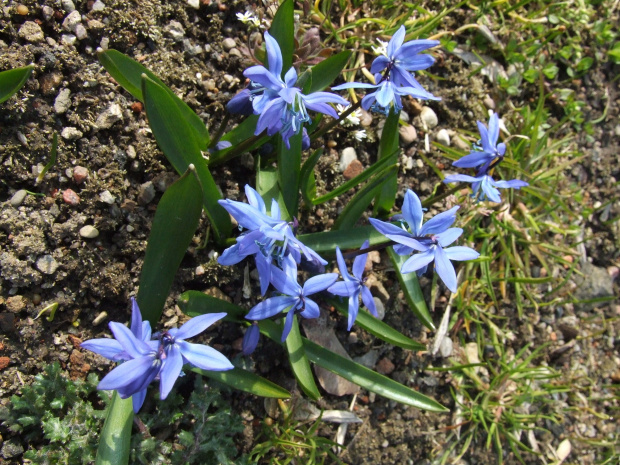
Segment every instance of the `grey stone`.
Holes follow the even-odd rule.
[[[122,110],[119,104],[113,103],[102,113],[98,117],[94,125],[99,129],[108,129],[114,124],[119,121],[123,119]]]
[[[61,3],[63,9],[67,14],[71,13],[75,11],[75,6],[73,1],[71,0],[62,0]]]
[[[19,207],[23,202],[25,199],[27,195],[27,191],[23,189],[16,191],[13,195],[10,200],[10,204],[15,208]]]
[[[91,11],[101,11],[105,10],[106,6],[105,5],[101,0],[97,0],[92,6]]]
[[[40,42],[44,40],[44,34],[40,26],[36,23],[32,21],[26,21],[20,28],[18,32],[18,36],[23,39],[29,42],[34,43]]]
[[[152,181],[149,181],[142,184],[139,189],[138,200],[139,204],[145,205],[151,202],[155,198],[156,194],[156,190],[154,185]]]
[[[57,261],[50,255],[43,255],[37,259],[36,264],[36,268],[43,273],[50,275],[54,273],[57,269],[59,265]]]
[[[372,349],[365,354],[359,357],[354,357],[354,361],[370,369],[374,369],[378,359],[379,355],[377,351]]]
[[[222,42],[222,46],[225,51],[229,51],[233,48],[236,47],[236,43],[234,39],[232,38],[225,38]]]
[[[574,296],[579,300],[587,300],[599,298],[614,297],[613,286],[613,280],[605,268],[595,266],[588,262],[584,262],[581,266],[581,272],[584,276],[580,276],[575,279],[577,286]],[[575,304],[578,309],[585,310],[590,310],[596,307],[604,304],[604,302],[596,303],[581,303]]]
[[[79,231],[80,236],[84,238],[91,239],[95,238],[99,236],[99,232],[94,226],[90,225],[87,225],[82,227]]]
[[[193,8],[198,10],[200,7],[200,1],[198,0],[187,0],[188,5]]]
[[[178,21],[172,20],[165,28],[166,33],[170,37],[176,42],[181,42],[185,35],[185,31],[182,25]]]
[[[99,199],[103,202],[109,205],[110,205],[114,204],[116,199],[115,198],[107,189],[99,194]]]
[[[421,120],[427,129],[432,129],[438,125],[438,118],[435,112],[429,107],[424,106],[422,109],[420,115]]]
[[[65,127],[61,132],[61,137],[62,137],[67,140],[75,140],[79,139],[84,135],[81,131],[74,127]]]
[[[75,29],[75,34],[78,40],[83,40],[87,38],[88,37],[88,33],[86,29],[82,24],[78,24]]]
[[[63,34],[61,37],[61,43],[64,45],[73,45],[76,43],[77,39],[75,35],[71,34]]]
[[[448,337],[444,337],[442,341],[441,342],[439,350],[440,355],[444,358],[450,357],[452,355],[453,349],[453,344],[452,340]]]
[[[445,146],[450,146],[450,142],[451,142],[449,134],[447,130],[446,129],[442,129],[437,132],[436,137],[436,141],[441,144]]]
[[[70,108],[71,104],[71,98],[70,100],[71,91],[66,88],[61,89],[56,98],[54,104],[54,109],[57,114],[61,114],[66,112]]]
[[[66,16],[62,24],[64,30],[68,32],[75,32],[77,25],[81,23],[81,15],[76,9]]]
[[[383,320],[385,316],[385,308],[383,302],[377,297],[373,297],[373,301],[374,300],[377,313],[377,317],[379,320]]]
[[[347,147],[343,149],[341,155],[339,168],[341,172],[344,172],[349,165],[353,160],[357,160],[357,155],[355,149],[352,147]]]
[[[403,126],[399,127],[399,134],[401,139],[404,143],[408,144],[415,141],[417,138],[417,133],[415,128],[411,125],[405,125],[407,126]]]

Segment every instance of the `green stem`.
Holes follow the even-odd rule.
[[[264,132],[262,133],[251,137],[242,142],[238,145],[225,153],[218,158],[217,153],[212,157],[210,159],[208,163],[209,166],[215,166],[221,164],[237,157],[241,155],[247,151],[247,150],[264,136]]]
[[[230,121],[230,115],[227,111],[225,115],[225,116],[216,133],[213,137],[209,146],[209,148],[211,148],[215,147],[221,138],[224,133],[229,121]]]
[[[358,102],[348,107],[340,116],[337,120],[334,120],[327,124],[317,131],[313,133],[310,137],[311,141],[315,140],[322,136],[331,129],[336,126],[347,117],[361,106],[361,99]]]

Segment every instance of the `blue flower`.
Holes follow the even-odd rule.
[[[463,232],[461,228],[450,228],[456,218],[456,213],[458,206],[435,216],[423,224],[423,211],[421,203],[417,195],[409,189],[405,196],[401,218],[401,227],[371,218],[370,222],[379,232],[398,244],[394,246],[394,250],[400,255],[407,255],[415,251],[422,252],[413,255],[401,266],[401,273],[409,273],[415,271],[423,273],[430,262],[435,261],[435,270],[444,283],[452,292],[456,292],[457,288],[456,272],[450,260],[470,260],[478,257],[479,253],[468,247],[457,246],[448,248]]]
[[[371,109],[387,114],[392,106],[399,112],[402,108],[402,96],[407,95],[424,100],[441,100],[424,89],[415,78],[412,72],[425,69],[433,65],[434,59],[431,55],[419,55],[418,53],[431,47],[439,45],[439,41],[429,40],[414,40],[403,44],[405,36],[405,29],[402,25],[389,42],[387,46],[386,54],[378,57],[373,61],[370,71],[374,76],[376,84],[369,84],[353,82],[340,85],[332,88],[334,90],[339,90],[351,88],[361,88],[376,89],[371,93],[366,95],[362,100],[362,107],[367,110]]]
[[[499,118],[496,112],[490,116],[488,128],[479,120],[477,123],[481,137],[477,145],[474,145],[473,149],[469,154],[454,162],[453,165],[460,168],[469,168],[484,165],[481,171],[486,172],[491,164],[496,158],[503,159],[507,146],[503,143],[497,143],[499,136]]]
[[[82,343],[82,347],[92,350],[107,357],[120,346],[121,360],[125,360],[101,380],[98,386],[99,390],[117,390],[121,398],[135,397],[133,402],[136,413],[144,401],[147,386],[155,379],[160,378],[160,399],[165,399],[171,390],[176,380],[180,375],[183,364],[188,363],[196,367],[212,371],[224,371],[234,368],[226,357],[211,347],[184,341],[202,332],[213,323],[224,317],[225,313],[202,315],[191,319],[178,329],[176,328],[154,335],[155,340],[148,340],[145,332],[140,333],[138,329],[138,319],[132,318],[132,330],[117,322],[111,322],[109,326],[115,338],[107,344],[102,344],[100,340],[93,344],[88,341]],[[140,318],[140,326],[144,329]],[[150,337],[150,325],[148,329]]]
[[[363,303],[370,312],[376,317],[378,316],[375,304],[371,293],[364,283],[363,273],[367,259],[368,253],[358,255],[354,260],[352,268],[353,276],[348,273],[347,267],[339,247],[337,247],[336,251],[338,266],[344,281],[337,282],[328,288],[327,291],[337,296],[349,297],[348,314],[348,330],[350,331],[356,319],[359,308],[359,296],[361,295]],[[370,241],[365,241],[362,246],[361,250],[368,248]]]
[[[496,181],[489,175],[480,175],[480,172],[478,177],[458,174],[448,176],[444,179],[443,183],[468,182],[472,183],[472,188],[473,192],[472,196],[476,198],[480,201],[488,200],[497,203],[501,203],[501,197],[498,188],[513,188],[518,189],[529,185],[527,182],[519,180],[500,181]]]
[[[255,350],[259,341],[260,333],[260,329],[255,321],[245,332],[242,344],[242,351],[243,355],[247,356],[253,353]]]
[[[318,305],[307,296],[323,291],[332,285],[338,278],[337,273],[329,273],[315,276],[308,279],[303,286],[299,285],[297,278],[297,267],[295,262],[289,254],[283,261],[283,270],[272,265],[271,276],[271,282],[281,295],[269,298],[254,306],[245,317],[250,320],[262,320],[273,316],[290,307],[286,317],[281,342],[285,341],[292,327],[293,317],[296,313],[305,318],[317,318],[320,314]]]
[[[289,253],[295,261],[300,264],[302,256],[316,268],[320,269],[328,263],[314,251],[297,239],[289,223],[280,219],[280,211],[277,201],[272,199],[271,216],[267,215],[265,203],[259,194],[247,184],[245,191],[249,204],[227,199],[218,202],[236,219],[240,226],[248,231],[237,238],[237,243],[225,250],[218,260],[221,265],[234,265],[248,256],[253,255],[258,269],[261,286],[261,292],[264,296],[271,278],[271,265],[274,258],[279,262]]]
[[[253,66],[244,71],[244,75],[252,81],[255,89],[239,98],[239,102],[235,102],[234,107],[243,108],[242,102],[246,97],[251,98],[254,114],[260,115],[257,124],[255,136],[266,130],[268,135],[273,135],[279,131],[287,147],[290,148],[289,138],[301,131],[303,124],[310,121],[308,109],[329,115],[337,119],[338,115],[328,103],[349,104],[346,100],[339,96],[328,92],[315,92],[305,96],[299,88],[294,86],[297,81],[297,71],[292,67],[287,71],[282,79],[283,64],[281,50],[277,41],[266,32],[265,37],[268,65],[268,69],[261,65]]]

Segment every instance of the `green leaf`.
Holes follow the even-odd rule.
[[[318,91],[321,91],[332,84],[335,79],[340,76],[351,55],[351,51],[343,51],[326,59],[309,69],[311,77],[310,85],[303,91],[307,94]]]
[[[235,368],[231,370],[223,371],[208,371],[193,367],[192,371],[241,391],[250,393],[261,397],[276,398],[290,398],[290,392],[278,385],[260,376],[246,370],[239,368]]]
[[[384,125],[379,146],[379,153],[378,158],[382,159],[387,157],[393,160],[392,163],[397,163],[399,150],[399,121],[400,113],[392,109],[387,118]],[[388,178],[386,178],[380,192],[375,201],[374,210],[374,215],[385,215],[389,214],[394,205],[397,192],[397,170]]]
[[[616,42],[613,46],[607,53],[611,58],[613,62],[617,64],[620,63],[620,42]]]
[[[436,412],[448,412],[448,410],[436,401],[421,394],[395,381],[330,351],[304,338],[303,343],[306,354],[310,361],[370,391],[395,401],[421,409]]]
[[[58,134],[55,132],[53,135],[51,152],[50,153],[50,158],[48,162],[44,167],[39,174],[36,179],[36,183],[40,182],[44,179],[45,175],[55,164],[57,160],[58,138]]]
[[[32,64],[25,67],[11,69],[1,72],[0,73],[0,103],[4,102],[21,89],[32,73],[35,66]]]
[[[197,139],[194,132],[186,122],[182,113],[167,90],[149,78],[145,76],[142,82],[145,107],[151,129],[163,153],[173,166],[180,174],[185,172],[190,164],[194,164],[202,190],[202,197],[204,206],[218,241],[227,237],[231,230],[230,216],[217,202],[221,197],[219,190],[201,154],[201,143]]]
[[[264,167],[263,167],[260,159],[259,159],[256,176],[256,189],[265,202],[267,210],[271,213],[271,203],[273,198],[277,200],[280,210],[281,219],[287,221],[292,220],[292,216],[288,213],[278,181],[279,174],[277,168],[270,164]]]
[[[111,403],[108,408],[106,419],[100,436],[95,465],[121,465],[129,463],[131,435],[131,431],[133,423],[133,415],[132,398],[122,399],[115,390]]]
[[[280,6],[274,16],[269,32],[279,44],[281,50],[283,63],[283,73],[286,73],[292,66],[292,62],[294,50],[294,0],[285,0]]]
[[[300,130],[300,133],[289,138],[290,148],[287,148],[281,137],[277,137],[278,179],[285,206],[291,218],[297,216],[299,203],[299,191],[300,183],[302,134]]]
[[[321,397],[316,385],[310,365],[305,353],[298,322],[297,315],[294,314],[292,328],[284,344],[286,348],[291,366],[296,379],[299,385],[306,395],[312,399],[317,400]],[[291,308],[289,311],[293,311]]]
[[[99,53],[98,56],[100,62],[108,72],[121,86],[138,100],[144,102],[142,86],[142,75],[145,74],[153,81],[168,92],[173,102],[178,108],[179,116],[190,126],[199,145],[201,151],[206,151],[210,141],[210,137],[205,124],[198,115],[153,73],[141,64],[116,50],[110,49]]]
[[[143,266],[140,278],[138,302],[144,319],[149,321],[153,327],[158,322],[175,275],[196,230],[201,213],[200,186],[193,170],[188,170],[184,175],[166,190],[159,203],[153,222],[148,242]]]
[[[226,321],[237,322],[248,321],[244,319],[246,310],[239,306],[221,299],[213,297],[198,291],[186,291],[180,295],[177,302],[182,311],[187,315],[192,317],[204,314],[226,312],[227,316],[223,319]]]
[[[390,242],[387,238],[376,230],[373,226],[368,225],[366,226],[359,226],[353,229],[325,231],[318,233],[311,233],[298,236],[298,239],[313,250],[320,254],[335,254],[336,246],[339,246],[341,250],[359,249],[365,240],[369,240],[371,246]]]
[[[418,319],[428,328],[432,330],[436,329],[433,322],[425,301],[417,276],[415,272],[403,274],[400,270],[403,264],[408,257],[397,255],[391,246],[387,250],[393,266],[409,307]]]
[[[577,64],[575,68],[576,72],[584,72],[591,68],[594,62],[594,59],[590,57],[583,57]]]
[[[314,204],[314,198],[316,194],[316,183],[314,173],[314,168],[323,152],[323,149],[318,149],[305,161],[301,168],[300,175],[301,192],[305,203],[309,207]]]
[[[415,341],[399,332],[380,320],[376,318],[364,309],[360,308],[356,319],[354,323],[368,332],[388,343],[405,349],[417,351],[428,349],[425,345]],[[343,316],[348,316],[348,305],[335,299],[331,299],[330,302]]]
[[[345,207],[334,223],[334,229],[352,229],[367,208],[386,182],[391,182],[391,179],[397,174],[398,166],[391,166],[379,174],[365,185],[351,200]]]

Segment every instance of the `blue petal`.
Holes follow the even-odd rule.
[[[143,389],[143,390],[136,393],[132,395],[132,404],[134,413],[138,413],[138,412],[141,408],[144,402],[147,393],[147,389]]]
[[[386,53],[388,57],[393,58],[397,51],[399,50],[403,43],[405,38],[406,32],[404,25],[401,25],[400,27],[394,34],[388,43]]]
[[[267,214],[265,205],[264,201],[258,192],[249,185],[245,184],[245,192],[248,202],[251,206],[255,208],[265,215]]]
[[[300,313],[301,316],[307,319],[318,318],[320,315],[320,310],[317,303],[310,299],[305,299],[305,304],[304,308]]]
[[[457,292],[457,279],[455,270],[448,257],[444,252],[441,247],[435,247],[435,268],[437,273],[444,283],[448,289],[452,292]]]
[[[337,245],[336,252],[336,256],[339,270],[342,276],[345,281],[349,281],[352,279],[349,273],[345,262],[342,254],[339,247]]]
[[[428,55],[418,55],[410,58],[400,59],[397,61],[397,65],[394,67],[398,67],[405,71],[413,72],[426,69],[433,65],[435,60],[432,56]]]
[[[285,342],[290,332],[291,331],[295,313],[293,309],[291,309],[287,314],[285,320],[284,327],[282,332],[281,341],[282,343]]]
[[[267,259],[260,254],[255,254],[255,263],[258,271],[260,284],[261,288],[261,295],[264,296],[268,288],[271,281],[271,261]]]
[[[387,107],[394,101],[394,89],[392,83],[389,81],[383,81],[380,86],[378,90],[375,94],[375,98],[380,106]]]
[[[191,319],[181,326],[175,336],[175,339],[180,340],[188,339],[201,333],[213,324],[226,316],[228,313],[215,313],[200,315]]]
[[[497,114],[498,113],[494,113],[490,116],[488,130],[488,135],[489,145],[495,148],[499,135],[500,128],[499,127],[499,118]]]
[[[297,275],[296,266],[294,269],[294,276],[272,265],[271,272],[271,282],[280,293],[290,296],[298,296],[302,293],[302,289],[297,280]],[[293,268],[287,266],[286,270],[290,272]],[[283,263],[287,263],[284,260]]]
[[[455,246],[444,249],[444,251],[449,260],[464,261],[468,260],[472,260],[478,258],[480,254],[476,251],[468,247],[460,246]]]
[[[401,271],[402,274],[413,272],[418,270],[432,262],[434,258],[434,252],[432,247],[426,251],[412,255],[402,266]]]
[[[454,174],[456,175],[450,175],[445,178],[443,182],[446,183],[467,182],[471,183],[480,181],[479,180],[479,178],[476,178],[471,176],[459,174]]]
[[[252,324],[246,331],[244,335],[242,346],[242,354],[245,356],[251,355],[255,350],[259,341],[260,335],[260,327],[256,324]]]
[[[246,88],[238,93],[227,103],[226,107],[227,111],[234,114],[249,115],[253,113],[253,105],[251,97],[252,95],[249,89]]]
[[[328,273],[309,278],[303,285],[303,295],[306,296],[311,295],[324,290],[331,286],[338,278],[338,273]]]
[[[275,221],[263,214],[258,210],[248,204],[241,202],[224,199],[217,202],[232,215],[243,228],[250,230],[255,230],[264,225],[271,225],[275,224]]]
[[[481,183],[481,188],[484,193],[484,196],[489,200],[496,203],[501,203],[501,196],[499,190],[494,187],[494,182],[490,176],[483,176]]]
[[[419,53],[430,48],[440,45],[440,42],[436,40],[415,40],[409,41],[402,46],[395,54],[395,58],[402,62],[406,61],[408,57],[415,57]],[[427,55],[421,55],[424,56],[429,56]]]
[[[396,242],[414,250],[421,251],[425,251],[429,248],[425,244],[417,240],[412,237],[404,236],[399,236],[388,234],[386,237]]]
[[[269,71],[276,76],[280,77],[282,72],[283,66],[283,61],[280,47],[277,41],[266,31],[264,35],[265,40],[267,56],[268,60]]]
[[[348,330],[350,331],[357,317],[358,312],[359,308],[359,300],[358,295],[354,295],[349,298],[348,313]]]
[[[500,181],[495,181],[494,183],[496,187],[501,188],[512,188],[519,189],[522,187],[530,186],[528,185],[530,184],[526,182],[521,180],[518,180],[514,179],[516,180]]]
[[[420,235],[434,234],[438,234],[445,231],[453,224],[456,219],[456,211],[461,207],[455,206],[449,210],[436,215],[424,224],[421,229]]]
[[[162,367],[160,374],[160,399],[163,400],[168,396],[180,374],[183,366],[183,358],[178,344],[172,344],[167,351],[166,358],[163,360]]]
[[[364,272],[368,256],[368,252],[363,254],[359,255],[354,259],[352,269],[353,275],[359,280],[361,280]],[[362,245],[360,250],[363,250],[369,247],[369,242],[367,239]]]
[[[119,360],[115,357],[124,351],[121,345],[116,339],[106,338],[99,338],[85,341],[80,344],[80,347],[100,355],[110,360]]]
[[[132,313],[130,330],[138,339],[143,340],[142,333],[142,319],[140,310],[136,300],[133,296],[131,299],[132,307]]]
[[[363,83],[353,82],[349,82],[351,83],[346,83],[336,86],[332,87],[332,90],[342,90],[352,88],[374,88],[372,89],[379,87],[379,86],[375,84]]]
[[[373,75],[382,71],[386,68],[391,61],[389,58],[384,55],[380,55],[372,62],[371,66],[370,71]]]
[[[369,289],[364,285],[361,290],[362,301],[364,305],[370,313],[376,317],[378,317],[378,313],[376,309],[376,305],[372,295]]]
[[[388,235],[398,235],[408,237],[412,236],[409,232],[400,227],[393,224],[378,220],[373,218],[368,218],[371,224],[377,231],[386,236]]]
[[[328,288],[327,291],[332,294],[339,296],[345,297],[349,297],[358,293],[361,286],[360,284],[354,281],[341,281],[335,283]]]
[[[220,257],[218,257],[218,263],[225,266],[228,266],[236,264],[243,260],[248,254],[240,254],[239,251],[240,247],[239,243],[234,245],[224,250],[224,251]]]
[[[473,151],[453,163],[453,166],[461,168],[472,168],[490,161],[495,158],[493,154],[490,154],[486,152],[477,151]]]
[[[243,74],[252,81],[266,88],[277,92],[283,88],[284,88],[284,84],[279,75],[275,75],[268,70],[264,66],[258,65],[246,69]]]
[[[293,87],[297,80],[297,73],[294,67],[291,67],[287,72],[285,75],[284,80],[287,87]]]
[[[418,196],[413,191],[408,189],[406,193],[402,209],[402,214],[411,231],[414,236],[419,236],[423,221],[423,211],[421,202]]]
[[[300,300],[296,297],[284,296],[277,296],[265,300],[253,307],[248,313],[245,318],[249,320],[260,320],[268,318],[279,313],[288,307],[295,305]]]
[[[141,357],[151,352],[150,348],[144,341],[137,339],[131,331],[125,326],[116,322],[110,322],[109,327],[117,340],[130,357],[135,358]]]
[[[461,228],[450,228],[445,231],[436,235],[437,239],[439,243],[442,247],[447,247],[455,241],[460,237],[463,231]]]
[[[100,390],[115,390],[134,385],[139,384],[140,389],[135,389],[135,391],[127,393],[127,397],[146,388],[142,384],[148,385],[158,374],[159,369],[153,371],[153,367],[157,364],[154,356],[143,356],[122,363],[114,369],[100,381],[97,387]]]
[[[184,341],[179,343],[179,347],[182,355],[191,365],[205,370],[214,371],[226,371],[234,368],[230,361],[222,354],[218,351],[208,346],[200,344],[194,344]]]

